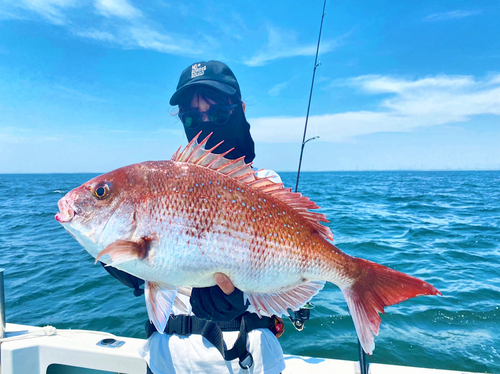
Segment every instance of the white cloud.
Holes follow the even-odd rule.
[[[205,49],[180,35],[164,33],[154,30],[149,25],[140,24],[128,24],[105,31],[92,28],[87,30],[73,30],[73,33],[79,37],[93,39],[98,41],[111,43],[124,48],[131,49],[139,48],[177,55],[190,56],[202,55]]]
[[[63,26],[75,36],[113,45],[120,48],[131,49],[145,49],[187,57],[210,56],[214,59],[229,59],[226,54],[229,48],[249,48],[240,42],[250,36],[255,37],[255,30],[247,27],[241,15],[233,11],[228,13],[217,11],[208,15],[192,15],[192,5],[179,4],[173,5],[176,15],[172,16],[172,10],[167,10],[168,14],[161,17],[157,14],[151,15],[152,7],[144,2],[135,2],[136,8],[130,0],[92,0],[88,1],[68,0],[4,0],[0,0],[0,19],[30,19],[43,17],[47,22]],[[259,66],[273,60],[297,56],[313,56],[316,52],[316,41],[306,45],[298,42],[296,33],[292,30],[285,30],[274,27],[268,27],[268,43],[251,57],[242,62],[249,66]],[[346,35],[334,39],[322,41],[320,52],[325,53],[337,48]],[[191,14],[183,27],[177,27],[172,31],[167,27],[172,24],[171,17],[178,17],[184,13]],[[197,27],[199,23],[208,23],[212,25],[209,32],[204,31],[205,26]],[[161,8],[169,8],[171,4],[162,4]],[[238,57],[245,53],[238,50]],[[239,57],[235,60],[244,59]]]
[[[164,31],[160,25],[155,25],[143,16],[142,12],[126,0],[93,0],[90,4],[73,0],[3,0],[6,2],[0,4],[0,19],[32,19],[33,15],[42,17],[48,22],[66,27],[73,35],[83,38],[95,40],[100,42],[111,43],[116,46],[128,49],[138,48],[153,50],[160,52],[186,56],[198,56],[211,50],[214,46],[210,42],[209,37],[196,39],[191,35],[184,36],[176,33]],[[92,10],[102,17],[97,17],[97,21],[90,23],[77,21],[78,15],[70,11],[80,6],[79,15]]]
[[[316,53],[317,44],[302,45],[297,42],[296,39],[295,33],[289,30],[285,30],[270,26],[268,28],[268,43],[252,57],[243,62],[249,66],[261,66],[270,61],[283,58],[298,56],[314,56]],[[322,41],[320,48],[320,53],[326,53],[332,51],[340,45],[340,41],[345,37],[345,35],[335,39]]]
[[[64,9],[78,6],[76,0],[16,0],[14,1],[7,1],[2,5],[12,8],[4,10],[5,14],[10,17],[8,18],[23,19],[27,18],[25,14],[19,14],[19,9],[24,10],[28,10],[41,16],[51,23],[61,25],[67,22],[66,16],[64,14]]]
[[[291,81],[287,81],[282,83],[277,84],[270,89],[268,93],[272,96],[277,96],[280,94],[281,90],[287,87],[290,82]]]
[[[99,13],[107,17],[114,16],[121,18],[128,19],[132,19],[141,16],[141,12],[128,3],[127,0],[95,0],[95,7]]]
[[[308,123],[309,136],[319,135],[322,141],[336,142],[345,141],[357,136],[383,132],[408,132],[420,127],[426,127],[468,121],[472,116],[489,114],[500,116],[500,74],[482,80],[477,80],[469,76],[442,76],[412,80],[408,80],[382,76],[363,76],[347,80],[343,83],[359,88],[365,94],[394,94],[394,96],[381,101],[378,111],[363,111],[311,116]],[[301,142],[306,117],[266,117],[251,119],[252,133],[256,141],[271,143]],[[317,128],[317,134],[309,130]]]
[[[93,29],[88,29],[90,30],[80,31],[75,31],[74,34],[83,38],[87,38],[94,39],[99,41],[112,42],[116,42],[116,37],[112,34],[108,32],[101,31]]]
[[[450,90],[455,90],[459,88],[463,88],[470,87],[476,84],[473,78],[469,76],[440,76],[424,78],[418,80],[412,81],[391,77],[387,77],[375,75],[368,75],[350,79],[347,84],[360,87],[365,91],[371,93],[395,93],[400,94],[404,93],[417,92],[421,90],[428,90],[432,89],[437,90],[443,89]]]
[[[453,11],[445,12],[431,14],[425,17],[424,21],[432,22],[437,21],[442,21],[454,19],[460,19],[471,16],[477,15],[481,13],[482,12],[478,10],[472,11],[457,10]]]
[[[147,27],[132,27],[129,29],[131,37],[130,41],[134,45],[142,48],[155,50],[163,53],[182,54],[190,54],[190,50],[188,46],[190,44],[188,41],[180,42],[181,38],[177,39],[169,35],[160,33],[156,31],[152,30]]]

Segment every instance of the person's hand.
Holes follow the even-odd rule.
[[[235,290],[235,288],[229,277],[222,273],[215,273],[214,276],[215,280],[217,284],[224,293],[224,294],[228,295],[232,294]]]
[[[218,322],[229,321],[244,313],[247,309],[249,302],[244,302],[243,292],[235,287],[229,278],[225,274],[217,273],[214,276],[217,285],[205,288],[193,288],[191,294],[190,301],[193,312],[197,317]]]

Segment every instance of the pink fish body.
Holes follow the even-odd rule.
[[[173,305],[184,307],[176,297],[178,292],[185,292],[185,287],[206,287],[215,285],[214,274],[220,271],[228,276],[261,315],[287,315],[287,308],[297,310],[319,292],[326,281],[336,284],[344,294],[364,351],[371,354],[374,348],[373,334],[377,335],[380,322],[379,312],[383,312],[385,307],[419,295],[436,295],[440,292],[426,282],[375,263],[347,255],[326,239],[333,240],[331,230],[318,222],[328,222],[323,214],[309,211],[318,207],[309,199],[265,178],[259,179],[249,165],[245,165],[242,159],[230,160],[203,148],[208,138],[198,144],[196,138],[181,152],[177,152],[170,161],[147,162],[127,166],[97,177],[68,193],[58,204],[60,212],[55,217],[73,237],[95,258],[145,280],[145,291],[148,314],[158,331],[163,331]]]

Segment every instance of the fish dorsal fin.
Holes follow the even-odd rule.
[[[198,144],[198,138],[201,132],[195,136],[183,150],[179,148],[176,153],[172,156],[171,161],[178,162],[185,162],[206,167],[240,181],[251,187],[261,191],[282,201],[292,208],[305,218],[321,236],[327,239],[333,240],[333,235],[329,227],[324,226],[319,222],[329,222],[324,214],[309,211],[309,209],[317,209],[319,208],[313,201],[299,193],[292,192],[291,188],[284,188],[282,183],[276,183],[270,180],[270,177],[259,178],[255,175],[256,171],[251,168],[252,163],[248,164],[244,162],[244,156],[237,159],[231,160],[223,157],[233,149],[231,149],[221,154],[212,153],[222,142],[209,149],[205,149],[205,145],[212,134],[212,132]]]

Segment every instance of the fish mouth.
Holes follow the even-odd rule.
[[[59,222],[61,223],[65,223],[70,222],[75,215],[76,213],[74,209],[72,208],[68,202],[65,197],[64,197],[59,200],[58,204],[59,212],[55,215],[55,219]]]

